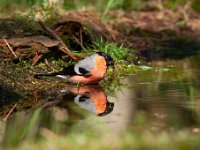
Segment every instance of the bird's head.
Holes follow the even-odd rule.
[[[114,67],[114,61],[112,57],[110,55],[103,52],[98,52],[98,55],[103,56],[105,58],[107,66],[111,66]]]
[[[97,115],[100,116],[104,116],[111,113],[112,112],[114,107],[114,103],[112,102],[108,102],[107,100],[106,107],[106,108],[104,112]]]

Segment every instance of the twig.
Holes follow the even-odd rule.
[[[17,60],[18,57],[17,56],[10,45],[9,44],[6,39],[3,39],[6,44],[12,53],[15,57]]]
[[[86,49],[85,48],[82,43],[81,41],[83,40],[79,41],[76,37],[76,36],[72,34],[72,35],[76,42],[80,45],[82,49]]]
[[[45,64],[49,67],[54,71],[59,71],[53,67],[48,61],[49,60],[45,59]]]
[[[39,106],[41,108],[45,108],[53,106],[59,103],[61,100],[54,100],[56,101],[51,101]]]
[[[68,47],[66,50],[66,46],[62,45],[61,46],[60,44],[59,49],[65,53],[71,58],[74,60],[77,60],[77,57],[69,52],[68,51]]]
[[[83,44],[83,29],[81,29],[80,32],[80,42],[82,46]],[[84,47],[84,46],[83,45],[83,47]]]
[[[38,102],[39,96],[38,97],[37,92],[32,92],[33,97],[35,98],[35,102]]]
[[[41,59],[39,58],[42,58],[43,54],[41,54],[35,53],[37,54],[33,57],[32,61],[34,66],[35,64],[36,66],[37,62]]]
[[[2,120],[6,121],[7,119],[13,111],[14,109],[17,105],[16,103],[11,109],[4,119]]]
[[[59,49],[65,53],[71,58],[74,60],[75,60],[78,58],[72,54],[71,53],[71,52],[59,36],[52,30],[44,25],[42,21],[38,21],[38,22],[45,31],[51,36],[60,42],[60,44]]]
[[[44,24],[40,19],[38,22],[45,31],[52,37],[56,39],[61,42],[62,42],[62,39],[52,30],[48,27],[44,25]]]

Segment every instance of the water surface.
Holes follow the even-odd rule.
[[[63,134],[68,133],[75,126],[81,132],[88,128],[90,123],[94,126],[101,126],[107,130],[107,133],[118,135],[128,132],[131,128],[134,132],[146,131],[156,133],[164,132],[169,133],[185,129],[196,133],[200,132],[199,124],[200,124],[200,75],[199,62],[200,56],[194,56],[178,61],[173,60],[161,61],[152,61],[149,65],[154,67],[144,71],[140,71],[137,75],[129,75],[123,78],[120,85],[115,92],[110,93],[105,87],[91,85],[77,87],[76,85],[67,85],[58,89],[53,89],[46,91],[36,91],[27,99],[19,100],[19,105],[24,101],[28,102],[31,99],[36,101],[34,106],[25,105],[22,110],[13,111],[7,122],[2,122],[0,126],[1,128],[1,138],[6,142],[5,137],[15,130],[19,132],[24,133],[23,128],[29,128],[26,130],[36,130],[31,133],[30,137],[34,136],[44,128]],[[43,108],[35,119],[30,120],[31,116],[34,117],[34,113],[38,108]],[[2,114],[8,106],[6,105],[1,107]],[[7,113],[11,109],[10,105]]]

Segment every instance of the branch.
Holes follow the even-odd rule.
[[[4,119],[2,120],[6,121],[7,119],[13,111],[14,109],[17,105],[16,103],[11,109]]]
[[[15,57],[17,60],[18,57],[17,56],[10,45],[9,44],[6,39],[3,39],[6,44],[12,53]]]

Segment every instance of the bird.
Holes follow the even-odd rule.
[[[35,74],[34,76],[35,78],[39,78],[43,76],[52,76],[60,78],[76,84],[98,84],[106,75],[108,67],[111,66],[114,68],[114,62],[113,58],[109,54],[102,52],[98,52],[94,54],[87,57],[75,64],[64,68],[60,71],[51,73],[39,74]]]
[[[59,93],[61,95],[63,94],[62,100],[65,101],[72,99],[74,102],[75,103],[82,108],[98,116],[104,116],[112,112],[114,107],[114,103],[113,102],[109,102],[105,93],[102,87],[98,85],[83,85],[78,88],[74,85],[70,85],[60,90]]]

